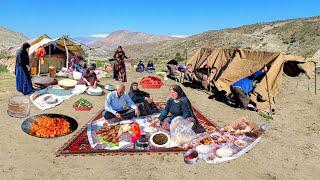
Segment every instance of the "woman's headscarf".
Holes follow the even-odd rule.
[[[30,44],[29,43],[25,43],[23,44],[21,49],[25,51],[27,51],[27,48],[30,48]]]
[[[24,43],[18,53],[17,52],[16,62],[15,66],[17,67],[18,66],[22,66],[25,71],[26,73],[27,71],[26,65],[29,65],[30,61],[29,60],[29,56],[27,51],[27,48],[31,47],[30,46],[30,44],[28,43]]]
[[[173,90],[178,93],[179,98],[186,97],[186,95],[182,89],[179,85],[172,85],[170,88],[170,90]]]
[[[150,95],[149,93],[139,90],[140,89],[134,90],[133,87],[134,85],[138,85],[138,84],[137,82],[133,82],[130,87],[130,90],[128,94],[130,97],[139,96],[149,97]]]
[[[182,89],[179,85],[172,85],[170,88],[170,90],[173,90],[178,93],[179,99],[181,98],[185,98],[187,102],[190,109],[192,115],[195,120],[197,121],[197,119],[192,110],[192,106],[190,101],[187,97],[183,90]]]

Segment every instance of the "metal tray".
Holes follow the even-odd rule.
[[[47,137],[39,137],[31,134],[29,130],[31,125],[35,119],[41,116],[46,116],[52,118],[62,118],[66,119],[67,123],[68,121],[70,125],[70,133],[67,133],[69,134],[73,132],[78,128],[78,124],[76,120],[68,116],[59,114],[39,114],[28,118],[22,123],[21,127],[24,132],[32,136],[40,138],[45,138]],[[48,137],[48,138],[52,138],[61,137],[62,136],[56,136],[54,137]],[[64,134],[63,136],[67,135],[68,134]]]

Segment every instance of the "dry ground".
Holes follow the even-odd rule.
[[[9,74],[0,74],[0,81],[0,127],[0,179],[7,179],[139,179],[320,179],[320,127],[319,123],[320,111],[320,95],[314,95],[314,80],[308,80],[304,77],[294,78],[284,77],[280,94],[276,97],[277,109],[274,120],[267,122],[269,129],[264,135],[261,142],[248,153],[231,162],[217,165],[200,162],[194,165],[185,165],[182,155],[119,156],[113,157],[91,156],[81,157],[55,157],[54,153],[74,134],[54,139],[40,139],[25,134],[20,127],[24,119],[16,119],[8,116],[6,112],[8,99],[12,96],[18,94],[15,90],[15,83],[14,76]],[[193,105],[202,111],[217,123],[221,125],[230,122],[247,113],[251,119],[263,120],[256,113],[230,107],[222,103],[208,99],[208,94],[192,89],[184,88]],[[64,114],[75,118],[81,128],[104,105],[104,97],[94,97],[82,94],[64,102],[55,108],[44,111]],[[72,104],[81,96],[93,102],[94,107],[89,113],[83,112],[75,112],[72,108]],[[169,97],[168,86],[175,81],[165,81],[166,86],[159,90],[152,90],[148,91],[159,101],[164,101]],[[139,81],[143,74],[129,73],[129,82]],[[43,112],[31,104],[31,116]],[[115,83],[109,79],[105,79],[103,83]]]

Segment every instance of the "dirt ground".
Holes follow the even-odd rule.
[[[0,179],[107,179],[320,179],[320,127],[319,123],[320,111],[320,88],[318,88],[318,95],[314,95],[314,79],[309,80],[303,76],[296,78],[284,77],[280,94],[276,97],[277,109],[273,120],[267,121],[260,117],[257,113],[233,108],[222,103],[208,98],[207,93],[188,88],[184,88],[193,105],[202,111],[215,122],[221,125],[231,122],[247,113],[251,119],[262,121],[268,124],[269,130],[262,136],[262,140],[248,153],[233,161],[217,165],[207,164],[201,161],[194,165],[188,165],[184,163],[182,154],[176,155],[153,155],[115,156],[55,157],[54,153],[68,140],[72,137],[74,133],[63,137],[52,139],[42,139],[33,137],[26,134],[21,130],[21,125],[24,119],[15,119],[6,114],[8,98],[17,94],[13,75],[1,74],[0,79],[0,125]],[[75,96],[56,107],[43,112],[31,104],[31,112],[30,116],[42,113],[61,113],[75,118],[81,127],[86,124],[95,113],[103,107],[105,96],[93,97],[85,94]],[[79,97],[84,97],[93,103],[94,108],[89,112],[77,112],[73,110],[72,105]],[[158,90],[148,90],[157,101],[165,101],[169,96],[168,85],[175,83],[173,80],[164,81],[166,86]],[[146,74],[129,73],[129,82],[138,81]],[[102,80],[102,84],[110,83],[115,84],[111,79]]]

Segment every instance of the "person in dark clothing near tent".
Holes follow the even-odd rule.
[[[18,52],[16,58],[15,70],[16,80],[16,88],[17,90],[25,95],[31,94],[33,91],[32,83],[31,79],[30,70],[31,69],[30,64],[28,52],[30,47],[30,44],[26,43],[24,43],[21,48]]]
[[[140,60],[138,64],[137,65],[136,72],[144,72],[145,67],[142,61]]]
[[[117,81],[127,82],[126,71],[125,63],[124,61],[125,57],[127,60],[127,57],[124,52],[122,46],[119,46],[114,55],[115,60],[113,70],[113,79],[115,79]]]
[[[129,96],[138,107],[140,111],[142,116],[150,115],[159,111],[156,106],[154,102],[153,103],[153,98],[151,97],[149,93],[142,91],[139,89],[138,84],[137,82],[133,82],[131,85],[130,90],[128,94]]]
[[[249,93],[252,92],[252,91],[254,87],[254,81],[255,81],[264,74],[265,70],[259,70],[253,74],[238,81],[234,83],[230,86],[231,91],[235,99],[235,101],[236,105],[244,108],[248,108],[249,107],[254,109],[255,110],[256,110],[254,106],[250,104],[249,105],[250,101]]]
[[[147,71],[155,71],[155,68],[153,62],[150,60],[147,65]]]
[[[162,109],[161,113],[157,120],[151,123],[154,124],[161,123],[161,124],[164,129],[168,129],[170,128],[170,124],[173,119],[178,116],[182,116],[184,119],[189,120],[194,122],[194,128],[198,126],[198,121],[192,110],[192,108],[191,103],[182,89],[179,85],[174,85],[170,87],[171,95],[172,97],[167,100],[166,104],[164,109]]]

